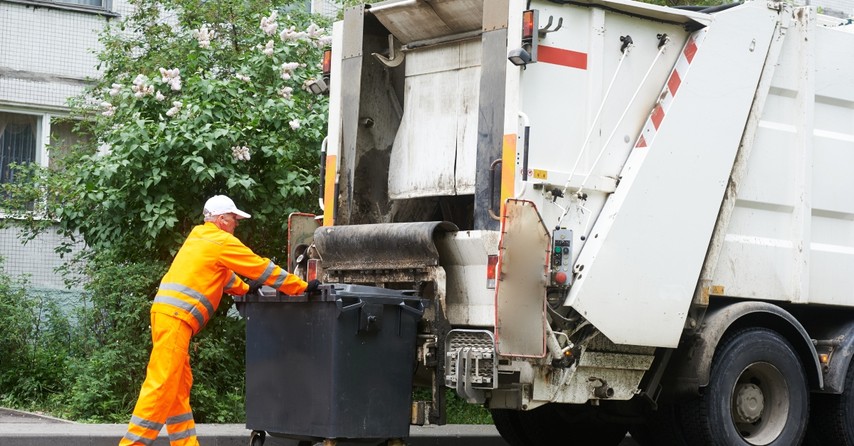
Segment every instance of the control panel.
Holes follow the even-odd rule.
[[[551,281],[553,286],[571,286],[572,254],[572,231],[564,228],[555,228],[552,233],[551,254]]]

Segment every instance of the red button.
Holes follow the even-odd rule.
[[[555,282],[559,284],[565,284],[567,280],[567,276],[565,272],[557,272],[554,277]]]

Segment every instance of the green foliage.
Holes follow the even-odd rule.
[[[149,304],[166,269],[165,262],[143,261],[133,263],[119,260],[111,253],[105,252],[91,259],[86,269],[91,281],[86,285],[87,297],[78,311],[74,346],[76,353],[70,360],[70,370],[65,383],[67,391],[62,402],[65,416],[78,420],[105,422],[124,422],[131,411],[144,376],[151,345]]]
[[[31,291],[26,281],[14,281],[2,273],[2,261],[0,261],[0,341],[0,404],[25,405],[40,404],[45,402],[53,395],[62,389],[62,380],[66,373],[65,359],[69,351],[70,325],[59,309],[55,301],[45,294]]]
[[[105,49],[98,55],[104,75],[86,96],[73,101],[74,116],[83,118],[77,129],[96,136],[67,152],[70,162],[61,168],[20,167],[22,182],[4,188],[10,204],[24,216],[36,206],[39,216],[58,223],[67,235],[79,233],[95,251],[110,249],[123,259],[170,259],[191,227],[200,222],[202,204],[210,196],[224,192],[254,215],[241,230],[244,242],[271,257],[280,251],[289,211],[315,209],[319,147],[326,129],[327,98],[308,93],[305,83],[319,76],[321,51],[328,43],[323,19],[283,8],[290,1],[260,1],[246,2],[183,0],[134,0],[135,12],[107,29],[101,37]],[[28,219],[29,229],[36,232],[43,227],[44,219]]]
[[[449,424],[492,424],[493,422],[490,413],[484,406],[468,403],[463,399],[454,391],[450,389],[444,389],[445,393],[446,409],[446,422]],[[431,390],[426,388],[418,388],[413,391],[413,400],[426,401],[431,401]]]

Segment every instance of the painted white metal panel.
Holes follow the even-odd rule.
[[[531,4],[540,11],[540,27],[545,26],[551,16],[553,29],[559,18],[563,20],[562,28],[540,38],[540,47],[574,52],[583,64],[562,64],[550,57],[541,56],[539,62],[529,66],[519,74],[522,82],[520,100],[531,127],[528,167],[528,185],[521,196],[536,202],[548,227],[563,226],[573,230],[574,246],[581,248],[607,197],[611,193],[650,109],[656,101],[688,36],[682,25],[641,19],[609,10],[572,5],[556,5],[550,1]],[[523,159],[521,138],[517,144],[517,191],[522,189],[521,174]],[[582,186],[588,197],[581,209],[572,197]],[[634,42],[625,55],[621,51],[624,36],[630,36]],[[658,34],[670,37],[660,56]],[[555,199],[548,191],[556,188],[565,190],[564,197]],[[544,188],[534,189],[530,184],[542,184]],[[561,219],[567,207],[570,211]]]
[[[488,255],[498,255],[498,245],[501,234],[497,231],[460,231],[440,234],[437,238],[436,244],[446,276],[446,315],[452,326],[489,327],[494,326],[495,314],[494,289],[487,288],[486,276]]]
[[[850,172],[854,157],[854,34],[817,25],[820,20],[807,8],[793,14],[796,19],[789,28],[748,164],[747,174],[740,185],[736,204],[712,284],[723,286],[725,295],[804,303],[814,303],[849,306],[854,304],[854,210],[854,177]]]
[[[605,206],[579,256],[577,267],[583,267],[566,301],[614,343],[666,347],[675,347],[678,343],[740,140],[777,20],[777,13],[761,4],[751,2],[716,14],[712,24],[694,36],[703,39],[691,57],[690,70],[681,73],[681,83],[677,93],[663,104],[667,114],[651,116],[660,118],[653,133],[643,132],[646,147],[635,147],[626,163],[620,184]]]
[[[443,45],[409,52],[406,57],[406,77],[404,89],[404,112],[392,149],[389,172],[389,196],[393,199],[446,195],[469,194],[474,192],[480,69],[480,39],[475,39],[457,44]]]

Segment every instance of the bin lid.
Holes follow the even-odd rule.
[[[398,303],[402,301],[420,301],[420,297],[416,296],[413,290],[398,290],[366,285],[346,284],[335,283],[331,284],[323,284],[318,287],[319,292],[310,294],[288,295],[280,292],[270,286],[262,286],[256,295],[234,296],[234,302],[333,302],[339,299],[366,299],[376,303]]]

